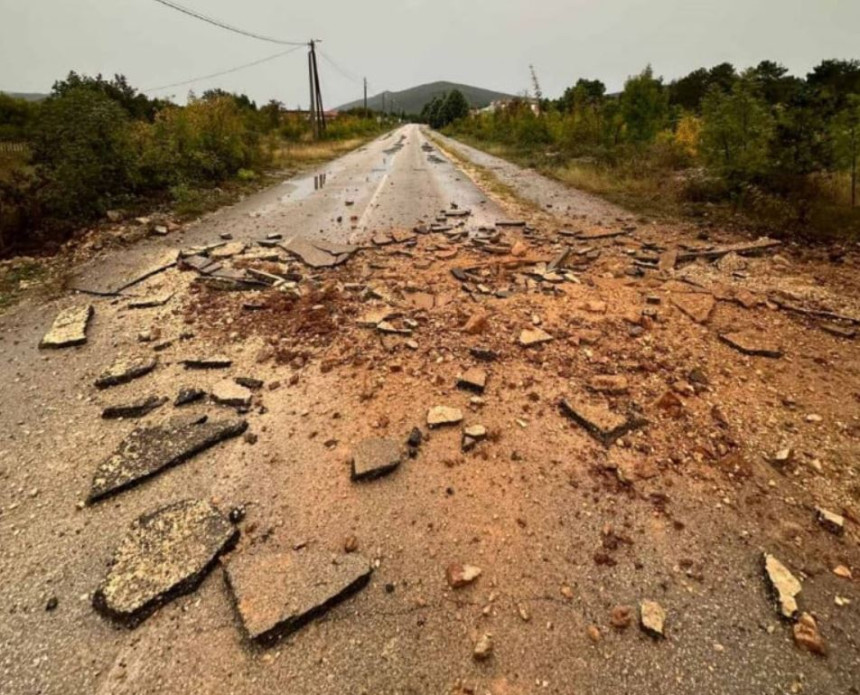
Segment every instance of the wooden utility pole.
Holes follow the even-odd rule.
[[[315,138],[319,138],[326,131],[326,122],[319,79],[318,66],[315,49],[316,40],[309,41],[309,54],[308,58],[309,64],[310,100],[310,106],[309,113]]]
[[[368,110],[368,89],[367,80],[368,79],[364,78],[364,104],[365,116],[367,116]]]

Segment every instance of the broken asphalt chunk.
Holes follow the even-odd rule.
[[[818,507],[816,510],[816,517],[820,525],[827,531],[836,535],[841,535],[844,531],[844,525],[845,521],[844,517],[840,515],[823,508]]]
[[[229,368],[232,364],[232,360],[225,356],[214,356],[210,357],[193,358],[182,360],[181,363],[188,369],[200,370]]]
[[[56,317],[50,329],[43,338],[38,346],[42,349],[58,349],[81,345],[86,342],[86,330],[94,311],[92,305],[86,305],[67,308],[61,311]]]
[[[764,554],[764,569],[771,588],[777,600],[781,616],[786,619],[794,619],[798,612],[797,595],[803,590],[800,582],[780,561],[770,554]]]
[[[771,358],[781,358],[783,354],[782,350],[776,346],[765,341],[755,334],[748,332],[734,332],[736,333],[722,334],[719,336],[720,340],[744,354],[752,356],[759,356]]]
[[[247,408],[251,406],[252,394],[250,390],[230,379],[226,379],[219,382],[212,387],[211,394],[212,400],[217,404],[235,408]]]
[[[459,424],[463,419],[463,414],[460,409],[446,406],[435,406],[428,411],[427,420],[428,426],[432,428],[442,426]]]
[[[163,306],[173,297],[174,293],[172,292],[165,292],[160,294],[150,296],[131,300],[128,305],[130,309],[139,309],[154,308]]]
[[[174,407],[179,407],[200,401],[201,400],[206,397],[207,393],[203,390],[192,388],[182,388],[174,402]]]
[[[526,329],[522,331],[519,337],[519,342],[523,347],[528,347],[552,341],[554,338],[544,330],[538,328],[534,329]]]
[[[99,464],[95,473],[87,502],[91,504],[136,485],[170,467],[185,461],[227,439],[239,436],[247,429],[247,422],[239,419],[231,419],[196,424],[193,420],[160,426],[135,429],[120,444],[116,452]]]
[[[466,371],[463,375],[458,378],[457,383],[458,388],[471,391],[480,394],[484,392],[487,380],[487,372],[479,368],[473,368]]]
[[[165,404],[168,399],[163,397],[152,396],[123,405],[111,406],[104,409],[102,413],[102,419],[140,418]]]
[[[140,517],[115,552],[107,575],[93,596],[93,606],[104,615],[132,627],[138,624],[160,606],[177,596],[193,591],[209,571],[220,554],[232,547],[238,537],[238,530],[209,502],[189,500],[176,503]]]
[[[714,298],[711,294],[697,293],[686,293],[682,294],[674,294],[672,297],[673,304],[691,319],[696,322],[702,324],[706,323],[710,318],[715,306],[716,302]]]
[[[389,474],[399,466],[403,456],[400,445],[397,441],[377,438],[362,440],[355,448],[352,457],[352,479],[357,481],[377,478]]]
[[[246,552],[232,558],[226,567],[226,578],[245,629],[250,639],[264,645],[270,645],[282,637],[295,631],[366,586],[371,577],[372,569],[368,561],[355,553],[333,558],[329,555],[308,550],[301,552]]]
[[[564,398],[560,404],[562,412],[581,426],[593,437],[607,447],[624,435],[649,423],[643,418],[631,416],[626,417],[610,411],[606,405],[594,405],[569,398]]]
[[[100,389],[104,389],[119,385],[125,384],[148,374],[154,370],[158,363],[157,357],[151,358],[142,358],[122,359],[117,361],[95,381],[95,386]]]

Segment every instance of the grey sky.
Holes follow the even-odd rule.
[[[176,0],[182,4],[247,30],[293,40],[324,39],[321,50],[352,74],[368,77],[373,91],[396,90],[442,79],[516,93],[529,87],[528,64],[534,64],[547,96],[556,96],[579,77],[601,78],[612,91],[621,87],[626,76],[638,72],[650,61],[656,73],[670,79],[726,60],[745,67],[765,58],[777,60],[802,75],[823,58],[860,58],[860,0],[336,0],[301,2],[294,0]],[[71,69],[86,73],[125,74],[134,86],[144,89],[218,72],[274,54],[284,48],[225,32],[149,0],[0,0],[0,90],[43,92]],[[245,92],[260,102],[276,97],[291,106],[307,104],[307,64],[303,49],[285,58],[190,87],[199,91],[214,86]],[[321,61],[325,105],[334,106],[360,96],[362,88]],[[189,86],[157,93],[183,98]]]

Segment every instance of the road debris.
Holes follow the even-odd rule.
[[[829,532],[836,535],[843,535],[845,521],[844,517],[828,510],[820,507],[816,509],[816,517],[820,525]]]
[[[816,620],[807,612],[802,613],[793,627],[793,634],[795,643],[800,647],[820,656],[827,656],[827,645],[820,633],[818,627]]]
[[[232,359],[226,356],[198,357],[185,359],[180,362],[186,369],[195,370],[224,369],[229,368],[232,364]]]
[[[553,341],[554,339],[552,335],[541,329],[537,328],[535,329],[525,329],[520,333],[519,340],[520,346],[529,347]]]
[[[150,358],[134,358],[118,360],[99,376],[94,385],[99,389],[105,389],[125,384],[148,374],[154,370],[159,362],[157,357]]]
[[[455,563],[448,566],[445,572],[447,582],[451,588],[457,589],[462,588],[474,582],[481,576],[482,572],[481,568],[471,565],[463,565]]]
[[[250,639],[266,646],[295,631],[368,585],[372,571],[370,562],[355,553],[334,557],[323,553],[307,550],[299,552],[277,552],[262,550],[250,550],[236,555],[226,563],[226,577],[244,627]]]
[[[220,405],[240,409],[246,409],[250,407],[253,395],[251,390],[237,383],[234,380],[226,379],[215,384],[211,390],[211,397],[214,402]]]
[[[643,630],[652,637],[659,638],[663,638],[666,615],[665,611],[659,603],[651,600],[642,600],[639,605],[640,620],[640,624]]]
[[[368,480],[384,476],[392,472],[401,464],[403,456],[400,443],[392,440],[376,438],[362,440],[355,448],[352,455],[352,480]]]
[[[446,406],[435,406],[428,411],[427,420],[427,424],[430,428],[459,424],[463,419],[463,414],[460,409]]]
[[[756,334],[749,332],[733,332],[735,333],[721,334],[719,337],[721,341],[746,355],[773,358],[781,358],[784,352]]]
[[[596,405],[569,397],[561,401],[562,412],[582,427],[595,439],[607,447],[626,434],[648,424],[646,419],[635,416],[623,416],[613,412],[604,404]]]
[[[480,394],[484,392],[487,380],[487,374],[485,370],[478,368],[471,368],[464,373],[458,378],[457,383],[458,388],[474,392]]]
[[[193,591],[212,567],[217,557],[231,547],[238,537],[238,530],[209,502],[190,500],[176,503],[140,517],[114,554],[107,576],[94,594],[92,605],[105,616],[130,626],[136,626],[160,606],[177,596]]]
[[[141,418],[165,404],[169,400],[165,397],[149,396],[127,404],[110,406],[105,408],[102,412],[102,419],[116,419]]]
[[[494,647],[492,634],[488,633],[484,633],[478,640],[475,645],[473,652],[473,658],[477,661],[481,662],[489,660],[492,656]]]
[[[796,598],[802,589],[802,585],[780,561],[770,554],[764,554],[764,565],[766,576],[777,600],[781,616],[786,619],[794,619],[798,612],[798,607]]]
[[[86,334],[88,325],[94,313],[92,305],[84,305],[65,309],[58,314],[49,330],[45,335],[39,345],[40,349],[59,349],[86,344]]]
[[[114,495],[196,455],[227,439],[241,435],[248,428],[245,420],[225,420],[201,423],[193,420],[189,423],[170,424],[133,430],[123,441],[115,453],[100,463],[94,475],[91,490],[87,501],[91,504],[110,496]]]

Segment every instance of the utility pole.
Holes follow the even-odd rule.
[[[386,105],[386,92],[383,91],[382,96],[382,111],[383,115],[385,115]]]
[[[364,78],[364,104],[365,116],[367,116],[368,110],[368,87],[367,80],[368,79]]]
[[[318,40],[311,40],[309,43],[309,54],[308,58],[309,64],[310,100],[310,104],[309,113],[312,124],[315,139],[318,139],[326,131],[326,123],[319,78],[318,67],[315,49],[315,45]]]

